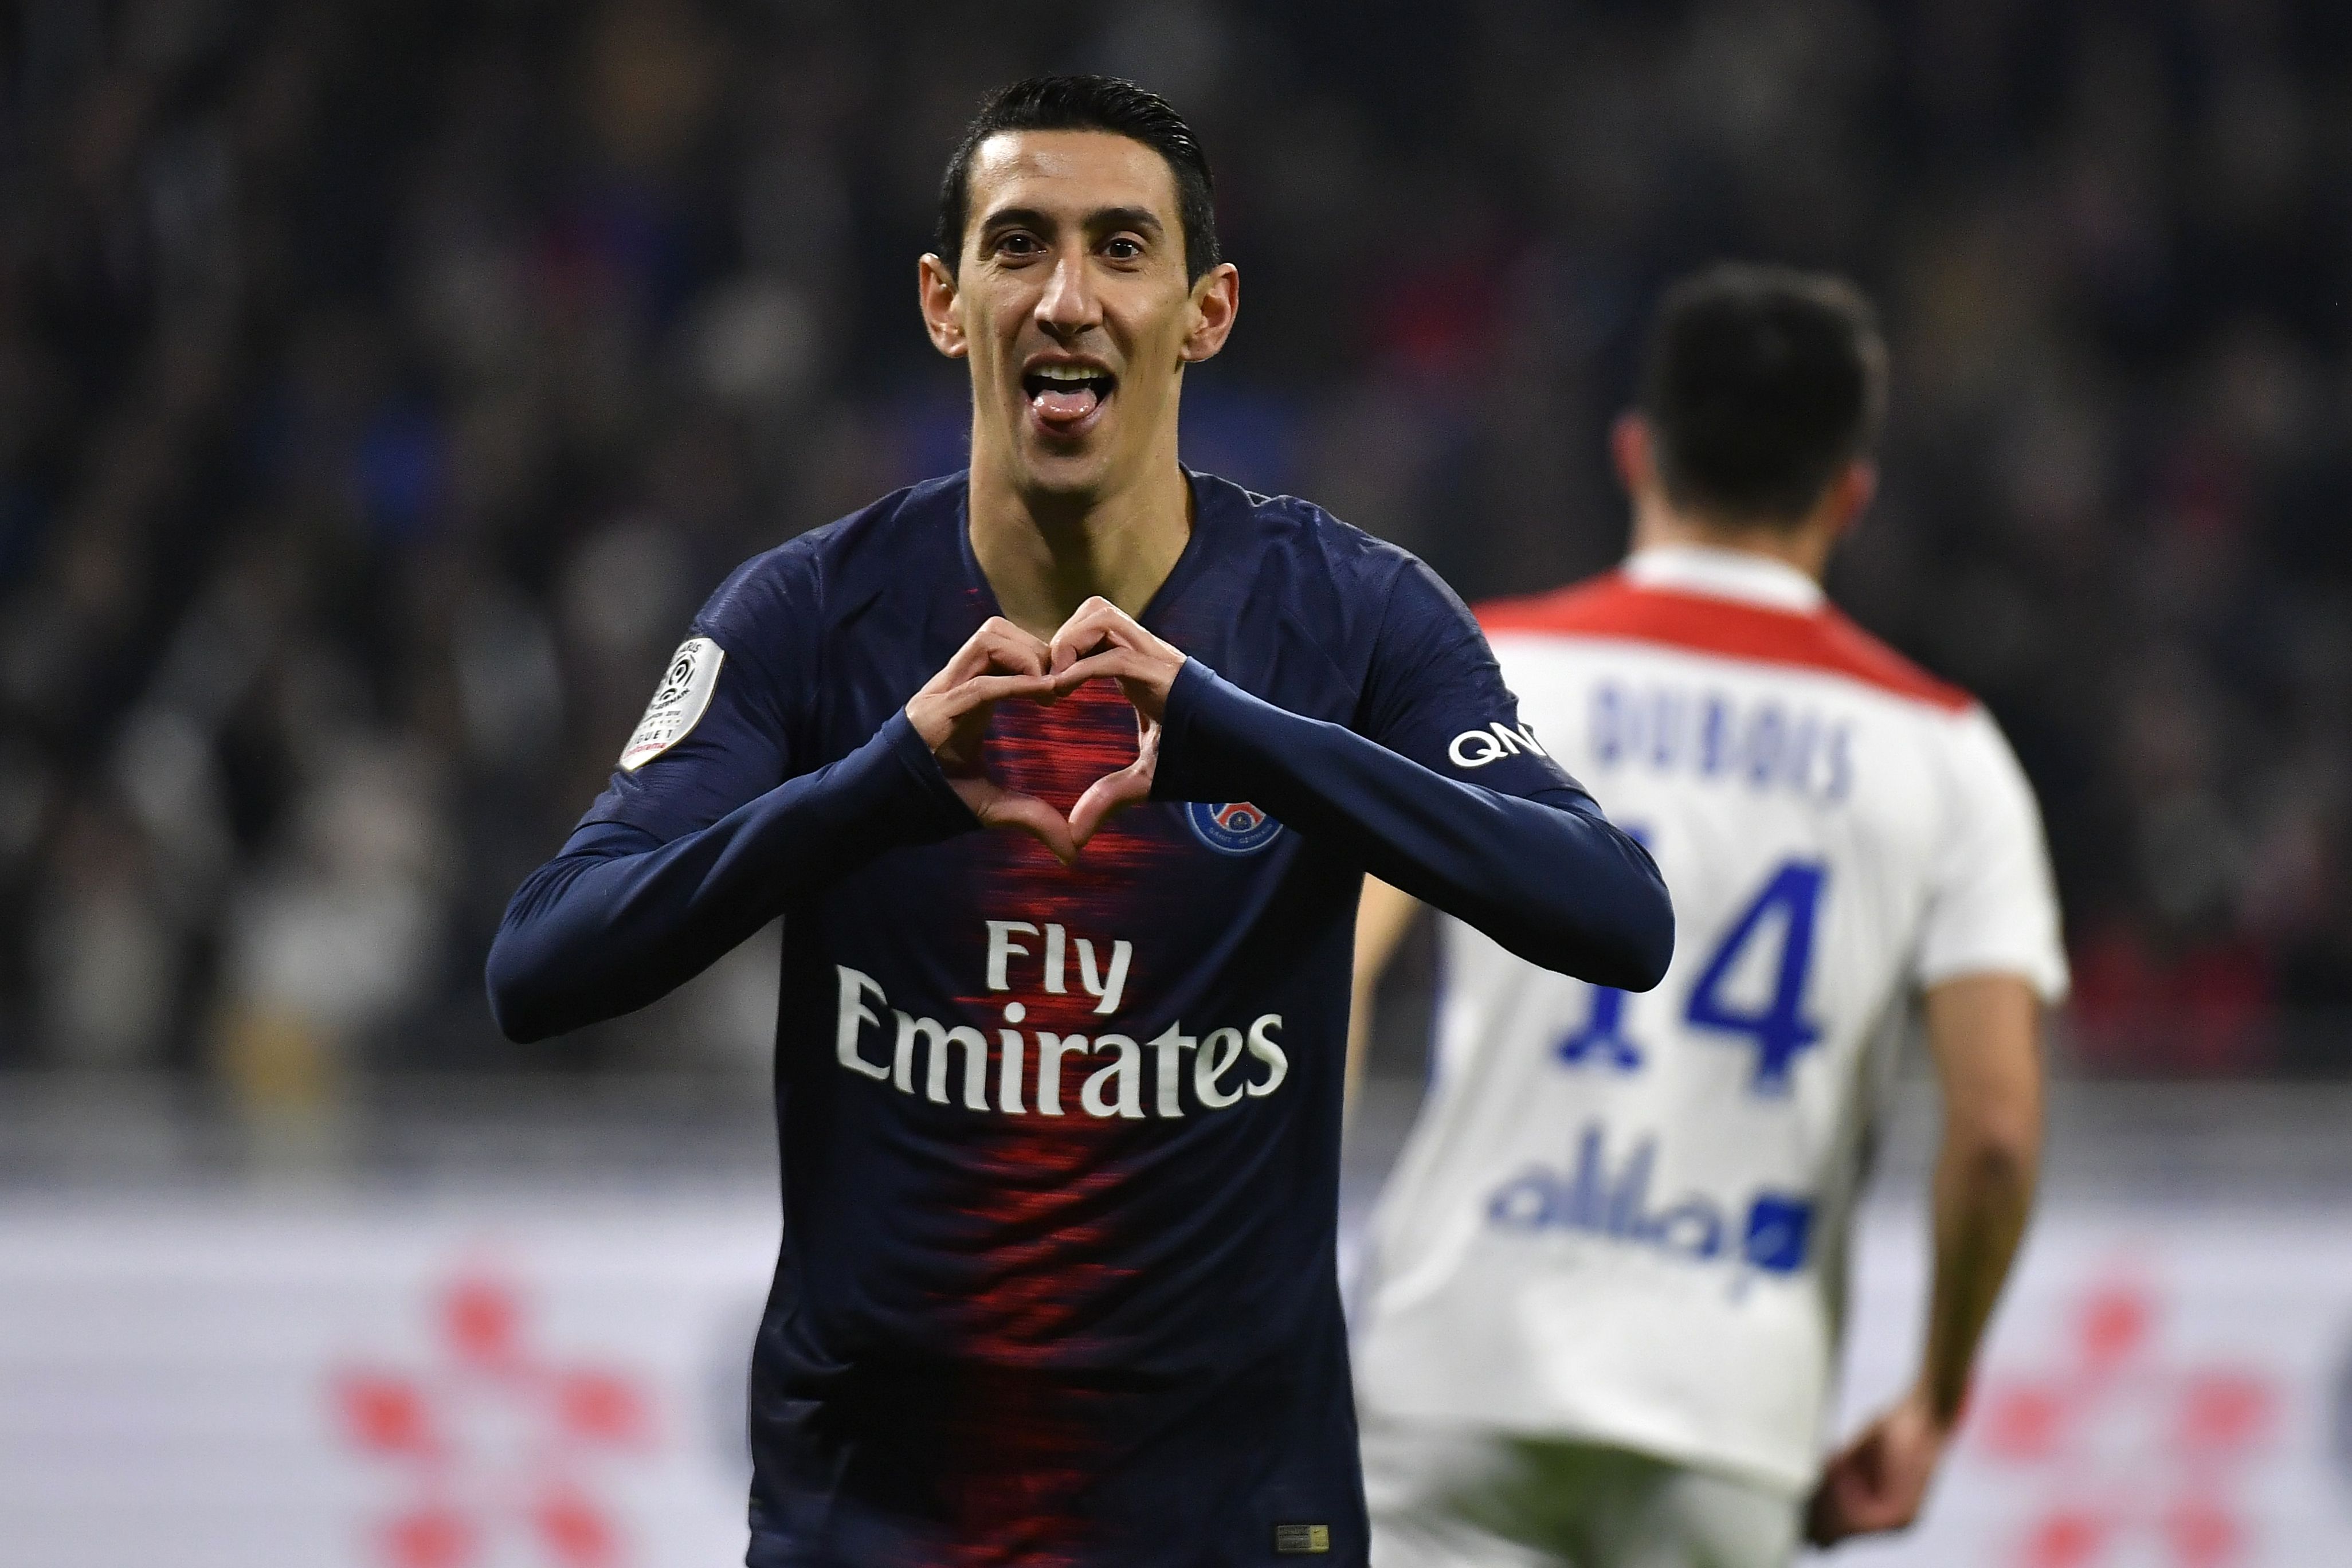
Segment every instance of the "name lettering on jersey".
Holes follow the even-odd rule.
[[[1784,791],[1826,806],[1841,804],[1853,787],[1853,724],[1769,699],[1742,702],[1726,694],[1664,684],[1638,687],[1604,680],[1592,689],[1591,702],[1591,752],[1600,767],[1643,766],[1655,772],[1678,772],[1704,780],[1742,784],[1754,792]]]
[[[1098,1119],[1182,1119],[1193,1111],[1217,1111],[1276,1092],[1287,1077],[1289,1062],[1277,1037],[1285,1025],[1281,1014],[1265,1014],[1249,1023],[1189,1033],[1180,1019],[1146,1041],[1122,1032],[1068,1033],[1017,1027],[1027,1022],[1028,1005],[1016,997],[1004,1002],[994,1040],[971,1023],[947,1023],[892,1007],[881,984],[858,970],[837,964],[838,995],[835,1033],[836,1061],[845,1070],[931,1102],[1003,1115],[1058,1117],[1074,1112]],[[1070,994],[1070,980],[1095,1000],[1094,1016],[1115,1015],[1125,992],[1134,955],[1130,941],[1073,937],[1060,923],[988,920],[984,980],[991,994],[1034,986],[1045,994]]]
[[[1485,729],[1472,729],[1454,737],[1448,746],[1448,756],[1459,768],[1475,769],[1523,751],[1539,756],[1550,755],[1533,736],[1531,728],[1523,724],[1515,729],[1498,720]]]
[[[1813,1205],[1806,1198],[1767,1190],[1755,1193],[1747,1202],[1735,1237],[1730,1217],[1739,1207],[1695,1192],[1654,1209],[1650,1190],[1659,1146],[1654,1134],[1639,1138],[1621,1165],[1611,1166],[1604,1125],[1592,1121],[1579,1135],[1572,1171],[1538,1164],[1528,1167],[1490,1194],[1485,1217],[1496,1229],[1530,1235],[1562,1229],[1600,1237],[1696,1263],[1732,1262],[1760,1272],[1786,1274],[1801,1270],[1809,1258]]]

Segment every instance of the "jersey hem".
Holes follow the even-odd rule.
[[[1802,1471],[1749,1457],[1612,1431],[1597,1425],[1580,1425],[1571,1420],[1498,1420],[1486,1416],[1380,1405],[1367,1400],[1364,1407],[1386,1422],[1483,1433],[1522,1440],[1571,1442],[1622,1449],[1666,1464],[1700,1470],[1796,1498],[1805,1495],[1818,1479],[1818,1464]]]

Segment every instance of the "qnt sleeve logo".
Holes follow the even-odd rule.
[[[1448,746],[1447,755],[1455,766],[1468,770],[1482,767],[1504,757],[1527,752],[1544,758],[1550,755],[1534,736],[1530,726],[1523,724],[1515,729],[1497,720],[1486,728],[1468,730],[1454,737]]]

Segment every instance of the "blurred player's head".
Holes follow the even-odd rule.
[[[942,181],[934,249],[920,263],[920,303],[935,346],[970,363],[974,403],[974,468],[1000,475],[1034,500],[1087,504],[1162,468],[1173,472],[1181,368],[1221,349],[1237,309],[1237,273],[1219,259],[1208,162],[1188,126],[1165,100],[1130,83],[1097,75],[1031,78],[989,96],[956,149]]]
[[[1670,515],[1681,527],[1736,534],[1820,534],[1822,550],[1859,515],[1875,487],[1872,453],[1885,405],[1886,353],[1874,310],[1858,289],[1843,279],[1767,266],[1725,262],[1682,279],[1668,289],[1660,304],[1643,364],[1637,409],[1617,429],[1617,461],[1636,502],[1637,526]]]

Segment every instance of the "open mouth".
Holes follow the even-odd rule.
[[[1094,365],[1049,363],[1034,366],[1022,377],[1022,385],[1034,413],[1048,428],[1071,431],[1084,425],[1114,392],[1117,379],[1108,372]]]

